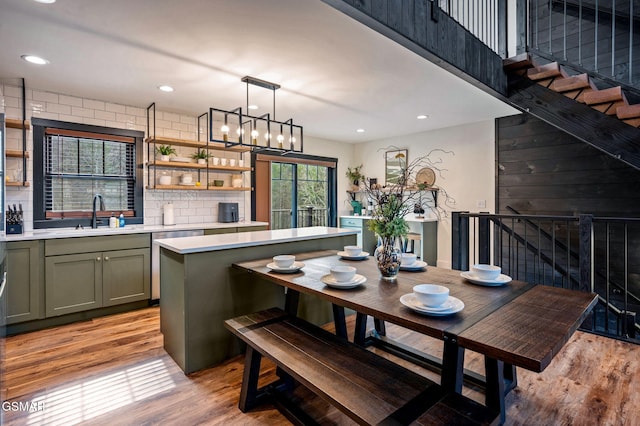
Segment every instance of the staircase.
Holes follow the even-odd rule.
[[[585,73],[571,76],[556,62],[538,65],[529,53],[525,52],[512,58],[508,58],[503,61],[504,70],[510,75],[526,78],[540,85],[575,101],[588,106],[608,116],[615,117],[625,123],[636,128],[640,127],[640,104],[630,105],[621,86],[599,90],[590,76]]]

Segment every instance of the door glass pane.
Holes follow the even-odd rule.
[[[298,172],[297,200],[298,210],[298,227],[319,226],[327,226],[328,222],[328,194],[327,167],[313,165],[297,164]]]
[[[291,228],[293,225],[292,220],[293,186],[293,164],[278,163],[272,162],[271,201],[271,229],[280,229]]]

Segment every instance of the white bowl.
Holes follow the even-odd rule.
[[[497,279],[501,272],[501,267],[497,266],[485,264],[476,264],[472,266],[471,271],[476,278],[483,280],[493,280]]]
[[[338,265],[331,268],[330,272],[332,277],[338,282],[346,282],[354,278],[356,272],[356,268],[354,267],[342,265]]]
[[[181,183],[187,184],[192,183],[193,180],[193,176],[190,174],[183,174],[181,177]]]
[[[350,246],[344,246],[344,251],[348,256],[353,257],[358,256],[362,251],[362,249],[358,246],[348,245]]]
[[[415,263],[417,259],[417,255],[414,253],[402,253],[401,258],[401,265],[406,266],[410,266]]]
[[[160,176],[159,179],[159,184],[162,185],[170,185],[172,180],[171,176]]]
[[[295,259],[295,255],[278,255],[273,257],[274,262],[278,268],[287,268],[291,267],[294,263]]]
[[[448,299],[449,295],[449,290],[447,287],[435,284],[420,284],[413,287],[413,291],[416,296],[420,302],[424,305],[428,307],[436,307],[441,305]]]

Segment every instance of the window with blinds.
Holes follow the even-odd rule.
[[[106,210],[121,212],[134,210],[135,172],[135,140],[131,138],[110,138],[104,135],[94,135],[84,132],[71,132],[60,129],[47,129],[44,146],[45,160],[44,182],[45,190],[45,208],[48,217],[55,217],[68,212],[91,212],[93,196],[100,193],[103,197]]]
[[[94,195],[100,194],[104,202],[104,210],[98,206],[97,216],[101,218],[122,214],[129,219],[135,219],[132,223],[143,223],[142,203],[143,205],[142,172],[139,163],[142,156],[142,132],[44,120],[34,120],[34,228],[88,225],[92,216]]]

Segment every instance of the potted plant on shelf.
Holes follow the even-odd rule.
[[[160,155],[160,160],[163,161],[169,161],[169,156],[173,154],[174,155],[176,155],[176,150],[170,145],[161,145],[156,148],[156,150]]]
[[[205,149],[201,149],[199,148],[196,153],[193,154],[191,158],[196,159],[198,164],[206,164],[207,159],[209,158],[209,154]]]
[[[346,176],[352,183],[353,186],[351,190],[358,190],[360,182],[360,180],[365,178],[365,177],[361,172],[362,164],[360,164],[360,165],[353,168],[349,167],[351,166],[347,167]],[[354,189],[353,188],[354,186],[356,188]]]

